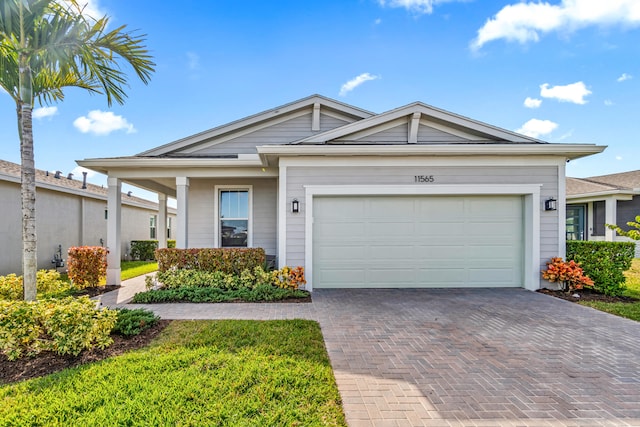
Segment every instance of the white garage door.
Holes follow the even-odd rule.
[[[523,287],[523,198],[519,196],[359,196],[333,197],[313,197],[313,288],[369,287],[374,288],[421,287]]]

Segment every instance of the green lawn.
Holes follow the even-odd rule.
[[[100,362],[66,370],[46,377],[0,387],[0,425],[82,425],[101,426],[124,425],[167,425],[190,426],[216,425],[269,426],[346,426],[337,389],[318,323],[305,320],[273,321],[228,321],[174,321],[151,346]]]
[[[155,261],[121,261],[121,280],[125,280],[153,272],[158,270],[158,263]]]
[[[142,275],[157,271],[158,267],[158,263],[155,261],[121,261],[121,280],[125,280]],[[69,282],[68,276],[65,272],[61,274],[61,279]]]
[[[580,304],[592,307],[599,310],[638,321],[640,321],[640,302],[632,303],[616,303],[594,302],[583,302]],[[625,272],[627,288],[624,295],[640,299],[640,259],[636,257],[633,261],[631,269]]]

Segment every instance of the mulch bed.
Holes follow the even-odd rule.
[[[157,324],[138,335],[128,338],[113,334],[114,344],[102,350],[98,349],[88,350],[83,352],[77,356],[67,355],[62,356],[52,352],[44,352],[34,357],[26,357],[13,361],[9,361],[4,354],[0,354],[0,383],[10,383],[43,376],[60,371],[67,368],[98,361],[146,346],[169,324],[172,320],[160,320]]]
[[[74,296],[89,296],[90,298],[109,292],[119,289],[122,286],[118,285],[106,285],[104,286],[90,287],[78,290],[74,292]]]
[[[621,296],[608,296],[589,289],[584,289],[571,292],[566,292],[559,290],[540,289],[537,292],[543,293],[558,298],[573,302],[588,301],[593,301],[613,303],[634,303],[640,301],[639,299],[631,297]]]

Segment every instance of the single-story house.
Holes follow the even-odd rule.
[[[80,180],[74,179],[72,175],[40,170],[36,170],[36,213],[37,261],[39,269],[55,268],[54,256],[66,261],[68,248],[74,246],[108,246],[107,237],[107,188],[86,182],[86,175]],[[11,273],[22,274],[22,240],[20,182],[21,166],[11,162],[0,160],[0,210],[2,221],[0,225],[0,274],[5,275]],[[122,205],[122,219],[121,238],[119,242],[119,257],[127,260],[130,240],[165,239],[175,237],[176,210],[169,208],[166,215],[167,221],[166,232],[160,233],[158,217],[158,204],[127,193],[121,195]]]
[[[177,199],[177,247],[261,247],[276,257],[278,265],[304,266],[308,289],[339,287],[523,287],[534,290],[541,286],[540,271],[549,258],[565,254],[565,162],[603,151],[605,147],[588,144],[551,144],[417,102],[379,114],[318,95],[313,95],[128,157],[81,159],[77,164],[109,175],[109,228],[107,242],[120,240],[120,186],[123,181]],[[108,283],[118,283],[120,272],[115,261],[108,269]]]
[[[614,224],[619,226],[624,230],[629,230],[627,223],[635,220],[636,216],[640,215],[640,170],[584,178],[567,178],[566,188],[567,196],[567,205],[566,210],[567,220],[566,231],[568,240],[630,241],[627,237],[617,235],[615,231],[608,228],[604,224]],[[636,243],[636,257],[640,257],[640,243]]]

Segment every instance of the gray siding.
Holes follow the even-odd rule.
[[[592,236],[605,236],[605,225],[606,205],[605,201],[597,201],[593,203],[593,229]]]
[[[425,125],[420,125],[418,132],[418,143],[425,144],[431,143],[446,142],[469,142],[467,139],[454,135],[441,131]]]
[[[640,215],[640,196],[634,196],[632,200],[628,201],[617,201],[617,211],[616,224],[626,231],[632,228],[627,225],[628,222],[635,222],[635,217]]]
[[[308,137],[319,132],[312,132],[311,128],[312,124],[312,115],[311,112],[302,116],[296,117],[284,122],[272,125],[221,143],[219,144],[210,146],[194,152],[195,155],[221,155],[244,154],[253,154],[257,153],[256,146],[260,145],[275,144],[285,144]],[[321,114],[320,121],[320,125],[321,131],[327,131],[347,124],[347,122],[325,115]]]
[[[305,211],[305,185],[413,185],[415,175],[434,175],[436,184],[542,184],[541,200],[558,196],[558,168],[553,166],[507,167],[475,167],[314,167],[287,167],[287,199],[297,198],[301,203],[301,212]],[[304,238],[305,220],[304,215],[287,213],[286,263],[290,265],[304,265]],[[559,234],[558,213],[541,211],[540,220],[541,270],[547,260],[558,255],[558,238]]]
[[[626,231],[633,229],[626,224],[629,222],[636,222],[635,219],[636,216],[640,215],[640,196],[634,196],[631,201],[617,201],[617,213],[616,224]],[[636,242],[636,251],[635,256],[640,258],[640,242]]]
[[[38,188],[36,202],[37,264],[39,269],[50,269],[53,265],[51,261],[58,246],[62,245],[62,256],[66,261],[68,249],[73,246],[97,246],[106,245],[107,223],[105,216],[106,200]],[[0,276],[12,273],[21,274],[21,255],[22,251],[20,201],[20,189],[18,183],[0,181],[0,198],[2,202],[0,213],[3,220],[0,229],[0,238],[2,242],[0,246]],[[157,215],[157,211],[123,204],[122,209],[121,252],[124,259],[126,259],[131,240],[149,240],[149,216]]]
[[[360,143],[389,144],[407,144],[408,140],[409,125],[408,122],[358,139],[347,137],[341,138],[337,141],[356,141]],[[443,143],[455,143],[470,142],[466,139],[425,125],[420,125],[418,131],[418,144]]]
[[[215,186],[220,185],[252,185],[253,209],[253,220],[252,225],[253,247],[263,247],[268,255],[277,255],[276,241],[277,235],[277,179],[191,179],[189,188],[188,237],[189,247],[198,248],[209,248],[215,246],[216,238],[214,234],[214,223],[216,216],[214,210]]]

